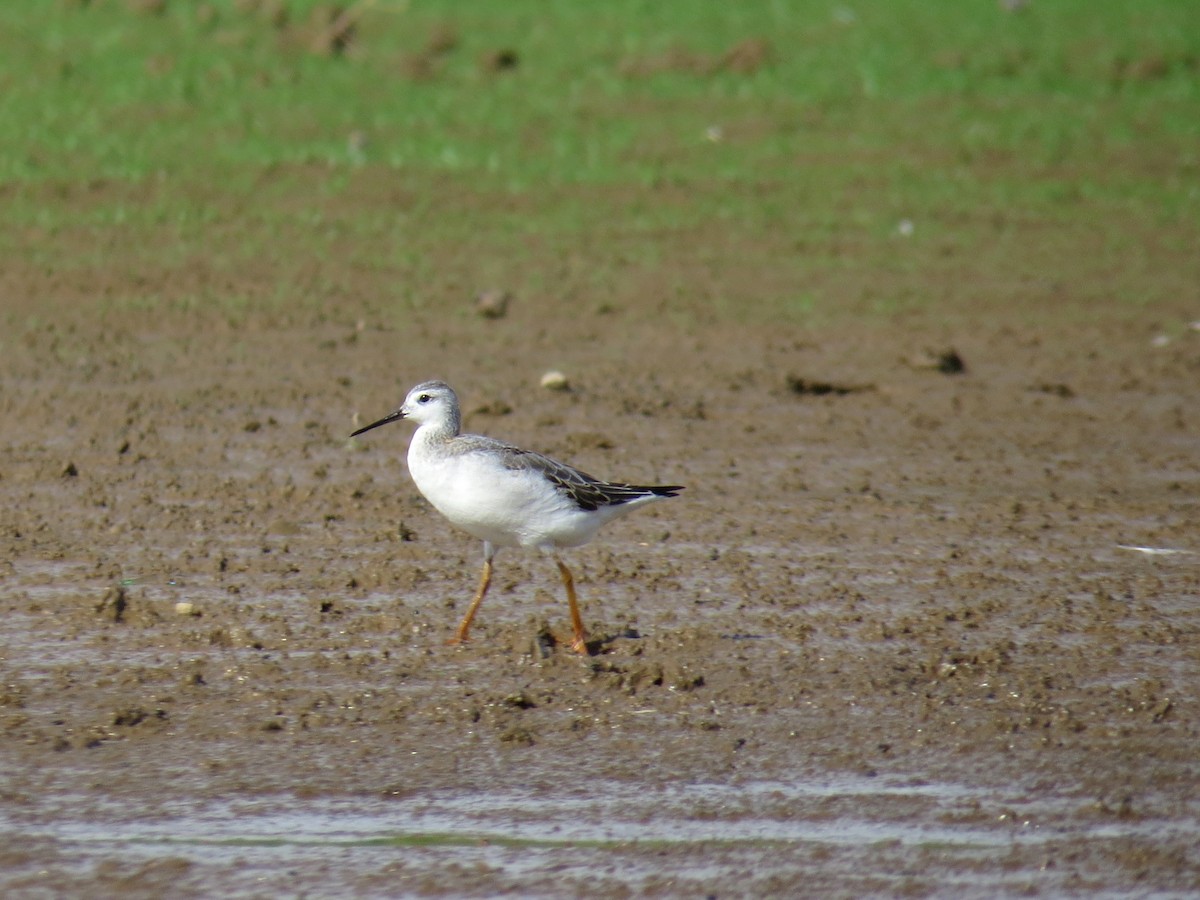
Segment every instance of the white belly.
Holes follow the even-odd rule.
[[[457,527],[496,546],[571,547],[587,542],[611,515],[605,510],[589,513],[581,510],[532,469],[507,469],[495,458],[481,452],[445,457],[416,451],[410,448],[409,459],[410,473],[419,490],[436,509]],[[614,515],[619,508],[610,508]]]

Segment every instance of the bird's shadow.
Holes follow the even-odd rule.
[[[585,640],[585,652],[579,656],[593,657],[611,652],[614,644],[621,640],[641,640],[641,634],[630,626],[617,631],[591,635]],[[558,650],[571,650],[573,641],[554,632],[547,624],[543,624],[539,629],[534,639],[534,645],[539,656],[547,658]]]
[[[631,627],[627,627],[618,631],[591,637],[585,643],[587,650],[587,655],[594,656],[611,651],[613,645],[620,640],[641,640],[641,635],[637,630]]]

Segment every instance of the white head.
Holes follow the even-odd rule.
[[[447,430],[453,435],[457,435],[461,427],[461,417],[457,395],[449,385],[441,381],[426,381],[412,388],[399,408],[387,416],[354,432],[351,436],[355,436],[385,424],[402,419],[411,419],[420,426],[432,426],[438,430]]]

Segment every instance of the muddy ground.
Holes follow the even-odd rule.
[[[372,302],[264,315],[105,304],[106,288],[133,276],[100,268],[67,278],[13,264],[4,273],[0,475],[0,759],[3,769],[0,883],[6,896],[494,895],[1033,895],[1200,891],[1200,538],[1200,334],[1194,294],[1171,309],[1124,310],[1028,285],[994,286],[986,299],[952,287],[927,311],[780,326],[636,311],[656,300],[657,281],[566,311],[550,293],[517,294],[504,318],[477,317],[468,288],[444,289],[426,310],[386,317],[382,275]],[[594,652],[583,659],[555,640],[570,630],[554,566],[533,554],[505,551],[469,646],[445,646],[476,582],[480,547],[439,519],[407,479],[403,423],[349,441],[349,431],[392,410],[413,382],[446,377],[463,397],[468,427],[563,457],[602,477],[688,485],[684,494],[609,526],[592,545],[571,553]],[[538,386],[549,367],[565,369],[570,392]],[[667,256],[653,277],[687,281]]]

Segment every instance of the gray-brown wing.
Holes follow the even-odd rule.
[[[652,496],[672,497],[682,490],[682,486],[644,486],[605,482],[580,470],[539,453],[490,439],[485,439],[487,451],[497,453],[507,468],[535,471],[544,478],[582,510],[592,511],[604,506],[618,505],[640,498]]]

